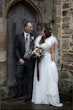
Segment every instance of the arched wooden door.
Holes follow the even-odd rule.
[[[11,87],[15,85],[16,85],[15,76],[15,65],[14,50],[14,39],[15,35],[21,32],[23,32],[23,25],[26,20],[29,20],[33,23],[35,31],[36,29],[36,18],[35,14],[36,14],[32,8],[27,4],[24,2],[20,2],[16,4],[12,7],[10,9],[8,13],[7,20],[7,83],[9,87]]]

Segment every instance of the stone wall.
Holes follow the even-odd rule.
[[[49,23],[51,21],[52,17],[52,1],[50,0],[31,0],[34,2],[41,12],[42,16],[42,23]]]
[[[72,91],[73,87],[73,0],[61,0],[61,36],[60,41],[61,45],[60,46],[60,53],[61,57],[60,64],[61,65],[60,68],[60,88],[62,92],[66,92],[65,91],[70,93]]]
[[[7,74],[6,69],[6,41],[5,28],[5,22],[4,17],[0,17],[0,85],[1,89],[0,87],[1,92],[1,96],[3,93],[3,96],[7,96],[7,92],[5,91],[7,91],[6,84],[5,85],[6,81],[6,72]],[[1,97],[0,96],[0,98],[1,98]]]
[[[55,35],[58,35],[59,44],[60,48],[59,47],[60,51],[60,65],[59,76],[59,80],[60,84],[59,82],[60,91],[64,93],[66,93],[64,92],[68,93],[72,92],[73,86],[73,79],[72,81],[73,77],[73,1],[71,0],[58,0],[60,1],[56,0],[56,1],[54,0],[54,5],[53,9],[55,10],[55,14],[53,11],[54,15],[53,13],[53,18],[55,21],[53,27]],[[56,27],[58,28],[55,28]]]
[[[40,28],[39,31],[40,29],[41,31],[41,27],[45,25],[50,25],[50,21],[52,20],[52,1],[50,0],[31,0],[38,8],[41,13],[42,19],[40,23],[38,20],[38,26],[36,27]]]
[[[64,94],[67,93],[71,94],[72,93],[73,85],[73,79],[72,81],[73,77],[73,0],[52,0],[52,20],[50,24],[52,28],[53,32],[53,33],[57,38],[59,43],[58,46],[59,46],[60,58],[59,65],[60,63],[59,68],[59,84],[60,92],[63,92]]]

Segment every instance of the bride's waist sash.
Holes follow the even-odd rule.
[[[47,51],[43,53],[45,54],[43,55],[51,54],[51,53]]]

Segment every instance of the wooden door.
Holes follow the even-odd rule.
[[[22,2],[20,2],[16,4],[9,10],[7,20],[7,83],[9,87],[11,87],[15,85],[16,85],[15,76],[15,65],[14,50],[14,38],[16,34],[23,32],[23,25],[26,20],[29,20],[33,23],[35,31],[36,29],[36,20],[35,13],[29,5]]]
[[[14,50],[14,42],[15,30],[16,26],[15,22],[9,19],[7,19],[7,34],[8,32],[7,37],[7,43],[8,41],[7,46],[7,85],[11,87],[12,86],[15,84],[16,84],[15,75],[15,65],[16,67],[15,63]]]

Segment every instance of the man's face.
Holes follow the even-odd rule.
[[[33,29],[33,27],[32,23],[28,23],[26,27],[25,26],[25,31],[28,33],[32,33]]]

